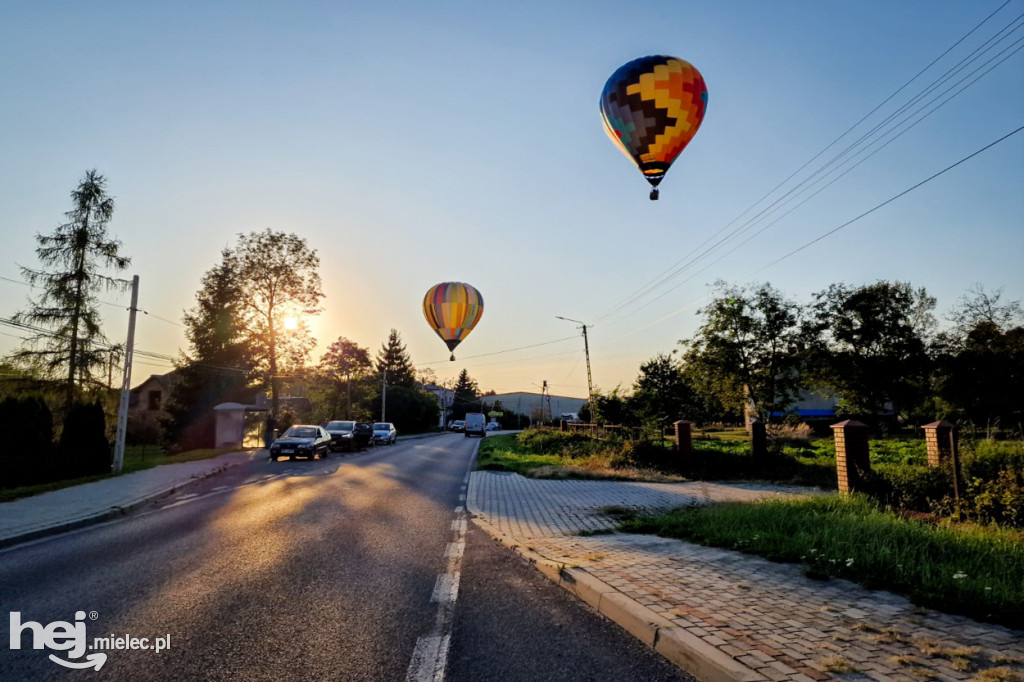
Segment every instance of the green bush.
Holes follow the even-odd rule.
[[[679,458],[675,451],[656,442],[639,440],[640,441],[629,440],[621,443],[612,454],[609,463],[612,468],[619,469],[630,468],[655,469],[666,472],[671,472],[679,469]]]
[[[873,469],[866,482],[866,491],[869,496],[882,504],[891,508],[924,512],[931,512],[935,505],[951,491],[951,471],[942,469],[908,465],[880,464]]]
[[[573,432],[566,432],[544,429],[528,429],[518,434],[518,441],[530,451],[536,454],[559,455],[575,458],[583,457],[591,455],[606,447],[606,442],[595,439],[585,434]]]
[[[53,422],[51,412],[43,400],[37,397],[16,398],[8,397],[0,405],[0,434],[5,440],[5,445],[0,448],[0,468],[3,472],[3,487],[14,487],[47,481],[53,478],[55,468],[52,464],[53,440]]]
[[[104,411],[99,402],[73,405],[65,417],[62,434],[57,448],[58,457],[62,469],[60,478],[68,478],[109,473],[111,469],[112,459],[112,451],[106,436],[106,424]]]

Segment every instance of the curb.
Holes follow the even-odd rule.
[[[523,546],[491,524],[474,515],[473,523],[534,566],[546,577],[575,595],[603,615],[617,624],[675,665],[704,682],[764,682],[767,678],[611,586],[597,578],[583,567],[572,567],[546,558],[534,551]]]
[[[140,496],[123,505],[115,505],[104,511],[59,522],[47,526],[0,538],[0,548],[5,548],[31,541],[102,523],[122,516],[154,500],[171,494],[184,486],[219,474],[227,469],[242,463],[247,460],[240,460],[232,463],[222,465],[201,474],[195,474],[188,479],[157,491]]]

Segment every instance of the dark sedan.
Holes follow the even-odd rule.
[[[311,425],[294,425],[288,429],[270,445],[270,458],[275,461],[284,456],[294,459],[298,457],[306,457],[313,460],[318,454],[326,458],[330,450],[331,437],[322,427]]]
[[[352,421],[330,421],[324,427],[330,436],[331,440],[330,446],[333,451],[342,450],[353,452],[373,445],[373,430],[369,424]]]

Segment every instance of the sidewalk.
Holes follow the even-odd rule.
[[[119,476],[57,490],[21,499],[0,503],[0,547],[7,546],[100,522],[123,514],[155,498],[161,497],[194,480],[214,475],[229,467],[266,455],[264,450],[251,453],[242,452],[228,453],[210,459],[163,465]]]
[[[711,501],[744,500],[795,493],[798,489],[770,486],[699,483],[666,484],[635,482],[534,480],[514,474],[480,471],[472,473],[466,504],[480,527],[536,564],[539,569],[704,682],[809,682],[835,679],[914,682],[972,680],[982,671],[999,667],[1008,676],[988,676],[991,681],[1024,678],[1024,632],[920,608],[899,596],[885,591],[870,591],[843,580],[817,581],[804,577],[797,565],[775,563],[753,556],[654,536],[616,533],[580,537],[576,532],[614,529],[615,521],[597,511],[606,504],[655,510]]]

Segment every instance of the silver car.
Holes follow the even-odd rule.
[[[397,432],[393,424],[388,422],[379,422],[372,424],[373,434],[373,440],[375,444],[395,444],[397,437]]]

